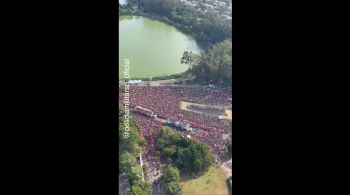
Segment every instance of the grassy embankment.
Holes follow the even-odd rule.
[[[198,178],[184,182],[180,183],[182,184],[182,194],[187,195],[210,195],[227,195],[229,194],[229,190],[226,182],[227,178],[226,174],[222,168],[214,166],[212,166],[207,172]]]

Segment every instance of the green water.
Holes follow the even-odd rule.
[[[169,75],[183,72],[188,69],[188,66],[180,63],[182,55],[184,51],[192,51],[198,54],[201,50],[194,39],[182,33],[170,25],[144,17],[138,16],[120,16],[119,21],[119,78],[125,78],[125,63],[124,59],[129,59],[129,78],[140,78]]]

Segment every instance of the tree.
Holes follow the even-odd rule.
[[[146,194],[143,190],[139,185],[133,185],[131,191],[130,190],[130,195],[146,195]]]
[[[216,14],[207,12],[205,13],[197,8],[187,5],[176,0],[142,0],[139,4],[143,11],[160,16],[164,16],[171,20],[175,23],[174,25],[181,30],[185,32],[194,36],[194,38],[201,42],[209,45],[217,43],[222,41],[226,39],[232,39],[232,26],[231,21],[222,18]],[[202,7],[204,9],[203,5],[199,4],[198,7]]]
[[[232,41],[229,39],[214,45],[208,50],[200,54],[197,61],[193,64],[193,68],[189,72],[196,77],[196,81],[200,83],[204,83],[209,81],[209,84],[216,84],[228,86],[231,86],[232,76]]]
[[[179,170],[175,167],[168,166],[168,167],[164,169],[162,179],[164,181],[167,194],[172,195],[177,195],[181,194],[181,185],[179,184],[180,180],[180,175]]]
[[[206,145],[183,137],[177,132],[172,131],[170,127],[163,127],[161,130],[160,137],[158,141],[158,150],[165,161],[170,163],[169,158],[171,158],[174,165],[181,169],[188,171],[203,172],[208,169],[209,166],[214,162],[214,158],[209,147]],[[167,177],[166,172],[165,175]]]
[[[149,181],[145,180],[141,185],[142,189],[149,194],[153,193],[152,192],[152,183]]]
[[[129,194],[130,195],[151,195],[152,191],[152,185],[149,181],[145,181],[145,182],[138,184],[133,185],[131,190]]]
[[[181,168],[187,168],[191,167],[193,162],[192,157],[192,155],[188,148],[181,148],[178,150],[177,157],[177,162],[176,160],[177,165]]]
[[[177,142],[177,146],[184,148],[188,147],[190,143],[190,139],[189,139],[185,137],[181,137]]]
[[[168,147],[164,148],[162,152],[164,153],[161,153],[165,156],[163,157],[169,158],[173,156],[176,152],[176,149],[173,147]]]
[[[130,174],[129,174],[132,185],[139,184],[142,182],[142,176],[143,170],[141,166],[140,165],[136,165],[132,167],[131,168]]]
[[[119,167],[121,172],[124,172],[129,173],[131,171],[131,167],[135,166],[136,165],[137,165],[136,159],[135,156],[134,156],[127,152],[124,152],[121,156],[119,163],[120,167]]]
[[[180,195],[182,190],[180,184],[177,182],[168,182],[170,183],[166,183],[165,186],[167,194],[172,195]]]
[[[120,155],[124,152],[128,152],[136,157],[139,155],[145,142],[140,136],[138,131],[139,131],[134,121],[129,121],[129,137],[125,138],[124,135],[125,132],[124,115],[120,117],[119,118],[121,122],[119,124],[119,155]]]
[[[180,180],[180,175],[179,170],[175,167],[168,166],[168,167],[164,169],[162,179],[163,179],[165,183],[172,182],[179,182]]]
[[[190,69],[192,68],[192,64],[194,63],[197,58],[197,55],[195,54],[191,51],[186,51],[183,53],[183,57],[181,59],[181,64],[188,64]]]

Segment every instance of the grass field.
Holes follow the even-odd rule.
[[[186,182],[182,182],[182,194],[187,195],[191,194],[196,195],[228,195],[229,193],[228,188],[226,182],[227,177],[223,169],[219,167],[211,167],[205,174],[200,177]]]

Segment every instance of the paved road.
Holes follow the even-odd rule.
[[[130,192],[130,187],[127,176],[125,175],[119,175],[119,195],[128,195],[129,190]]]
[[[165,187],[161,184],[154,184],[152,188],[152,195],[165,195],[164,188]]]

